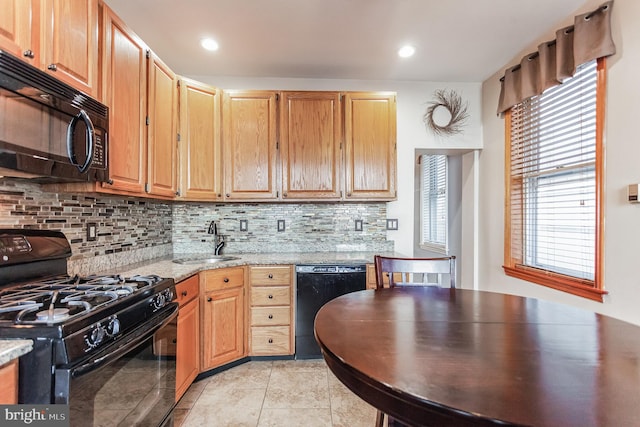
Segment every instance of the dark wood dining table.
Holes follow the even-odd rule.
[[[376,408],[411,426],[520,425],[539,426],[640,426],[640,326],[574,307],[537,299],[490,292],[432,287],[404,287],[354,292],[334,299],[320,309],[315,320],[315,335],[327,364],[336,377],[356,394]]]

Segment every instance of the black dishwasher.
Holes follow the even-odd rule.
[[[295,359],[321,358],[321,352],[314,336],[314,322],[316,314],[325,303],[341,295],[366,289],[366,265],[296,265],[296,274],[297,287],[296,296],[295,351]]]

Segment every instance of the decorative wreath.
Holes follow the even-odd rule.
[[[426,126],[437,135],[450,135],[457,134],[462,132],[462,127],[468,117],[467,108],[468,106],[456,92],[452,90],[441,90],[434,92],[435,101],[430,102],[428,107],[423,117],[423,120]],[[445,108],[450,114],[450,121],[445,125],[439,125],[434,121],[433,114],[439,108]]]

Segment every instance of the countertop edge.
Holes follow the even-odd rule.
[[[33,349],[33,340],[17,339],[6,339],[2,338],[4,339],[0,339],[0,366],[10,362],[15,359],[29,352]]]

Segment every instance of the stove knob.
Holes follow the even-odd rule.
[[[85,337],[85,341],[90,348],[94,348],[101,344],[106,334],[106,330],[103,326],[98,324],[91,331],[89,335]]]
[[[118,319],[114,316],[109,322],[106,328],[106,334],[112,337],[116,335],[120,332],[120,324],[119,319]]]
[[[166,299],[165,294],[161,293],[156,295],[153,299],[153,300],[152,304],[155,309],[159,309],[163,307],[166,303]]]
[[[165,290],[166,297],[166,301],[168,302],[172,301],[174,297],[174,293],[172,289],[171,290],[170,288]]]

